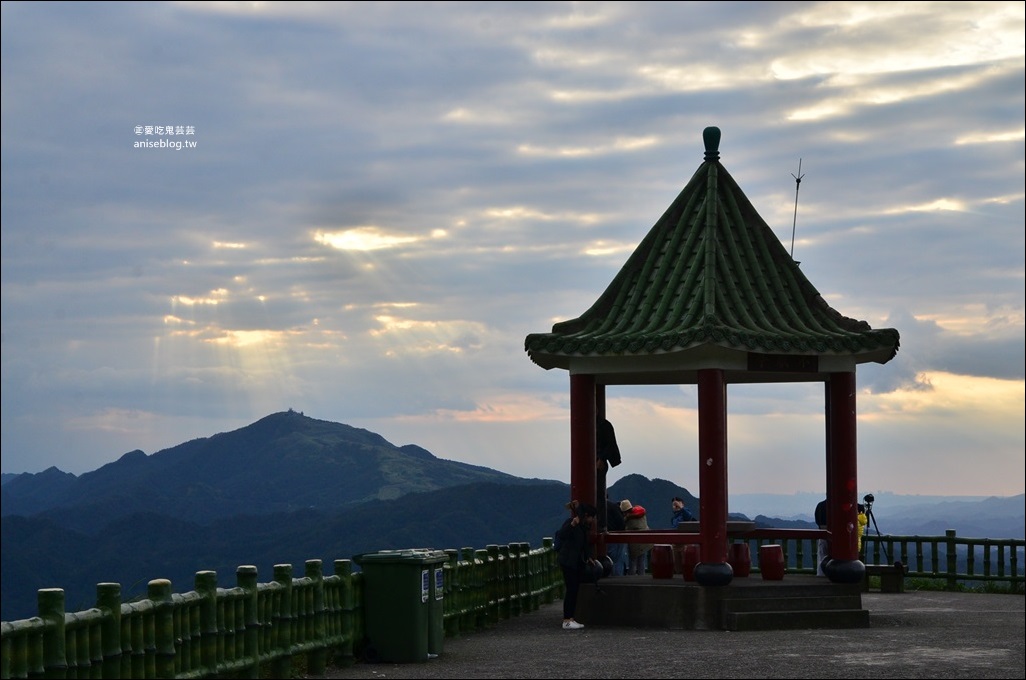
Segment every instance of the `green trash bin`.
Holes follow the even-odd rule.
[[[441,653],[443,634],[442,568],[447,559],[445,551],[424,549],[382,551],[354,556],[354,561],[361,567],[364,583],[363,598],[363,610],[367,640],[366,657],[371,660],[395,663],[422,662]]]

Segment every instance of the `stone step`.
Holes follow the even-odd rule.
[[[813,629],[849,629],[869,627],[869,611],[862,609],[827,609],[829,610],[775,611],[734,611],[726,612],[722,624],[725,631],[745,631]]]
[[[779,595],[775,597],[733,597],[723,600],[722,605],[724,612],[786,611],[819,610],[832,610],[861,609],[861,597],[857,594],[813,596],[783,597]]]
[[[839,595],[861,597],[862,588],[860,583],[852,584],[837,584],[814,582],[800,585],[788,584],[786,591],[788,597],[831,597]],[[755,582],[745,584],[737,589],[737,596],[747,598],[773,598],[780,597],[782,588],[776,584]]]

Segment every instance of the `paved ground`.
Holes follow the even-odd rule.
[[[446,640],[440,657],[421,664],[360,663],[348,668],[330,668],[325,677],[369,679],[390,678],[784,678],[1025,678],[1024,643],[1026,636],[1026,598],[1020,595],[993,595],[926,591],[897,594],[863,593],[863,608],[870,610],[870,628],[851,630],[816,630],[745,632],[659,630],[589,627],[577,632],[561,630],[561,604],[557,602],[522,616],[503,621],[493,628]]]

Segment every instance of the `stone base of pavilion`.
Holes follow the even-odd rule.
[[[608,577],[595,584],[581,585],[576,619],[587,626],[625,627],[694,630],[724,630],[735,631],[797,629],[841,629],[869,627],[869,611],[862,608],[861,584],[834,584],[824,577],[802,574],[785,574],[781,580],[764,580],[757,573],[746,577],[736,577],[726,586],[702,586],[675,573],[672,578],[654,578],[650,575]]]

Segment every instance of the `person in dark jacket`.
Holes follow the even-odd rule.
[[[601,503],[607,496],[606,480],[609,468],[618,466],[621,462],[621,454],[617,443],[613,426],[608,419],[599,418],[596,425],[596,502]],[[610,519],[605,504],[599,506],[598,523],[598,532],[606,531],[610,521],[616,522],[616,518]]]
[[[616,439],[614,427],[608,419],[602,419],[597,422],[596,441],[596,445],[597,457],[608,464],[608,467],[615,467],[621,464],[622,460],[621,455]]]
[[[614,543],[606,543],[606,553],[612,563],[611,576],[623,576],[626,570],[627,562],[627,543],[612,542]],[[606,501],[607,531],[624,531],[626,527],[623,515],[620,511],[618,503],[609,499],[607,494]]]
[[[564,577],[565,587],[562,628],[566,630],[577,630],[585,627],[575,620],[579,586],[584,579],[590,559],[590,548],[588,536],[597,514],[596,507],[585,504],[579,504],[573,517],[566,520],[557,533],[560,543],[558,561]]]
[[[678,528],[679,523],[683,521],[694,521],[695,518],[685,505],[683,499],[678,496],[674,496],[671,501],[672,516],[671,517],[671,527],[675,529]]]
[[[671,520],[671,528],[678,529],[681,522],[690,522],[696,519],[692,513],[687,509],[682,498],[678,496],[674,496],[671,500],[671,507],[672,511]],[[672,547],[675,573],[683,573],[684,553],[684,544],[677,544]]]

